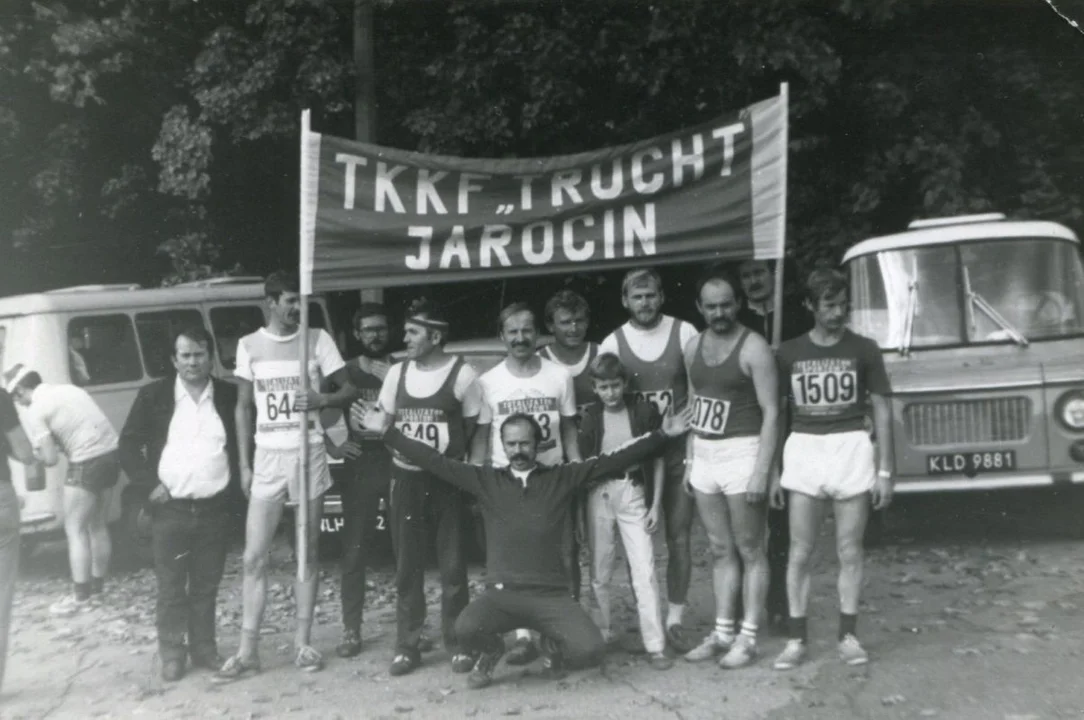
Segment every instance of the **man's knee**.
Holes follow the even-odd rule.
[[[261,577],[266,574],[268,559],[268,552],[262,549],[258,550],[246,547],[243,556],[243,569],[245,575],[255,577]]]
[[[805,568],[809,565],[813,551],[813,544],[808,542],[796,539],[792,537],[788,555],[788,564],[801,568]]]
[[[605,641],[600,631],[592,625],[593,632],[580,633],[575,639],[566,642],[564,659],[567,666],[573,669],[579,669],[597,666],[601,663],[605,655]]]
[[[840,566],[850,568],[859,567],[863,564],[864,553],[860,537],[856,540],[849,540],[839,543],[837,549],[837,554]]]

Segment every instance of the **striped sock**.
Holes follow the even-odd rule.
[[[755,624],[743,621],[741,625],[740,635],[755,645],[758,628],[759,627]]]
[[[728,618],[717,618],[714,631],[717,637],[728,644],[734,640],[735,632],[735,624],[733,620]]]

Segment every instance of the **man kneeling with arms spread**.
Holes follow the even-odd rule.
[[[383,433],[387,445],[427,472],[479,497],[486,530],[489,589],[465,608],[456,621],[456,633],[463,648],[478,657],[467,684],[476,689],[490,685],[494,668],[504,653],[502,634],[519,627],[535,630],[558,646],[550,650],[569,667],[585,667],[600,664],[606,648],[600,631],[580,605],[569,596],[563,538],[573,496],[586,484],[615,474],[661,450],[667,438],[681,436],[690,425],[687,414],[666,417],[660,429],[638,437],[614,451],[588,460],[556,466],[538,465],[536,457],[541,428],[530,415],[513,414],[501,424],[500,435],[510,466],[501,468],[478,467],[446,457],[390,427],[391,417],[374,408],[363,416],[362,423],[367,429]]]

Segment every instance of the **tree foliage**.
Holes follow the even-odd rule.
[[[789,241],[799,265],[837,256],[848,244],[872,233],[896,230],[913,217],[995,209],[1018,215],[1080,223],[1082,170],[1079,35],[1041,4],[924,3],[883,0],[719,2],[715,0],[676,0],[667,3],[480,0],[442,2],[383,0],[374,5],[379,142],[425,152],[498,157],[568,153],[625,142],[686,126],[776,92],[780,81],[791,83]],[[225,4],[184,0],[10,0],[0,19],[0,155],[7,170],[0,178],[0,237],[19,264],[40,270],[4,278],[11,290],[102,279],[179,280],[238,269],[261,272],[295,258],[298,117],[301,108],[312,107],[317,130],[351,136],[355,77],[352,44],[353,0],[237,0]]]

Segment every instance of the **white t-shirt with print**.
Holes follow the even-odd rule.
[[[237,347],[235,377],[253,382],[253,391],[256,408],[256,447],[281,450],[300,449],[300,413],[296,408],[296,398],[300,385],[300,330],[288,336],[275,336],[264,327],[240,339]],[[344,367],[345,363],[330,335],[323,329],[309,330],[309,381],[311,389],[319,389],[323,380]],[[317,415],[314,411],[310,416],[310,443],[322,443],[323,433]]]
[[[490,424],[490,458],[494,467],[503,467],[509,464],[500,435],[501,423],[515,413],[524,413],[534,417],[542,428],[542,438],[538,448],[537,462],[557,466],[565,461],[560,424],[562,418],[575,419],[577,412],[572,376],[563,366],[540,356],[541,367],[533,377],[524,378],[511,375],[505,360],[479,377],[482,395],[482,406],[478,424]]]

